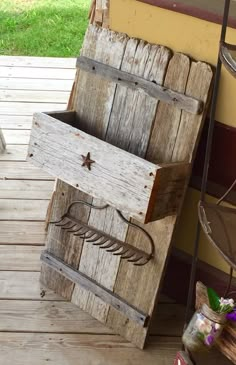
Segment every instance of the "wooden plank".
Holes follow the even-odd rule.
[[[54,103],[66,103],[69,98],[69,91],[52,91],[54,92],[49,91],[23,90],[6,90],[0,89],[0,101],[17,102],[33,102]]]
[[[0,66],[23,67],[30,67],[51,68],[70,68],[74,69],[75,67],[76,59],[74,58],[69,58],[47,57],[43,57],[21,56],[5,56],[1,55],[0,58]]]
[[[142,95],[137,91],[135,92],[118,84],[107,131],[106,140],[114,145],[129,151],[139,156],[144,157],[146,152],[149,136],[157,105],[157,101],[147,95]],[[130,39],[127,44],[121,66],[121,69],[149,79],[154,79],[161,84],[164,79],[166,69],[170,55],[169,50],[164,47],[152,46],[136,39]],[[113,290],[120,261],[119,257],[112,256],[108,253],[95,247],[84,245],[79,268],[88,275],[109,289]],[[88,223],[122,240],[125,240],[127,232],[127,225],[118,218],[116,212],[110,208],[106,213],[102,214],[92,211]],[[106,321],[109,309],[108,305],[102,302],[92,294],[84,291],[77,285],[73,293],[72,302],[79,305],[101,321]],[[135,105],[135,108],[130,109],[130,105]],[[133,125],[137,126],[134,133]]]
[[[46,365],[49,361],[51,365],[80,365],[85,364],[96,365],[104,364],[115,365],[140,365],[144,364],[149,365],[157,364],[168,365],[172,362],[176,352],[181,346],[180,340],[175,338],[156,338],[150,345],[148,351],[142,352],[134,348],[129,344],[118,336],[107,335],[75,334],[48,334],[26,333],[3,333],[0,334],[0,355],[4,365],[23,365],[32,365],[32,359],[34,359],[34,365]]]
[[[32,245],[44,245],[46,235],[45,230],[45,226],[44,222],[12,221],[0,221],[0,244],[4,244],[13,245],[18,244],[27,245],[25,244]]]
[[[186,177],[189,172],[188,166],[177,164],[165,166],[156,165],[105,142],[71,126],[75,121],[68,123],[61,121],[73,113],[66,112],[62,117],[54,118],[50,115],[40,113],[34,114],[34,118],[29,147],[28,160],[53,176],[62,180],[88,194],[93,197],[102,199],[108,204],[138,220],[147,223],[150,219],[155,220],[154,210],[156,215],[166,216],[175,213],[177,202],[170,207],[165,203],[160,211],[154,202],[162,201],[162,195],[166,195],[171,192],[173,196],[182,197],[181,191],[183,188]],[[91,165],[83,165],[89,153]],[[14,143],[14,133],[10,142]],[[168,212],[164,210],[166,205]],[[21,131],[17,131],[16,136]]]
[[[28,151],[28,145],[9,145],[9,143],[6,147],[6,148],[2,154],[0,154],[0,161],[26,161],[26,159]]]
[[[1,117],[0,124],[0,128],[5,129],[9,129],[7,130],[14,129],[22,129],[26,130],[27,129],[31,129],[32,123],[32,116],[27,116],[21,115],[23,116],[11,115],[2,115]]]
[[[8,246],[10,245],[0,245],[0,270],[5,271],[40,271],[40,254],[43,248],[39,247],[26,245],[28,246],[19,245],[19,246],[14,245]]]
[[[174,105],[179,108],[194,114],[200,114],[203,108],[203,105],[201,101],[190,97],[181,93],[175,91],[166,87],[156,84],[156,82],[150,81],[138,76],[115,68],[101,63],[93,60],[82,56],[77,59],[77,67],[83,70],[91,73],[99,77],[103,77],[109,80],[121,85],[126,86],[132,89],[142,91],[154,98],[164,101],[168,104]]]
[[[109,290],[104,287],[86,275],[77,270],[75,270],[70,266],[66,264],[61,260],[48,252],[49,251],[44,251],[41,255],[41,261],[58,273],[62,275],[67,279],[80,286],[84,289],[92,293],[101,300],[110,305],[118,311],[125,314],[127,317],[145,327],[149,318],[144,313],[140,311],[136,308],[130,305],[119,297],[115,295]]]
[[[7,90],[5,89],[14,90],[26,90],[59,91],[70,91],[72,87],[74,77],[70,77],[72,78],[68,80],[52,79],[44,79],[36,78],[32,79],[20,78],[3,78],[2,76],[0,85],[0,89]]]
[[[7,145],[11,144],[24,145],[28,145],[30,137],[30,130],[12,130],[4,129],[4,134],[6,141]]]
[[[53,68],[30,67],[4,66],[0,66],[0,78],[23,78],[30,79],[28,78],[49,79],[70,80],[74,78],[75,74],[75,69],[65,68],[61,69]]]
[[[6,145],[5,138],[1,129],[0,127],[0,154],[4,153],[5,149],[6,149]]]
[[[17,102],[0,102],[0,115],[28,115],[32,116],[33,113],[38,112],[48,111],[61,110],[65,110],[66,106],[66,103],[31,103],[23,102],[25,103]]]
[[[0,299],[19,300],[55,300],[62,300],[62,298],[50,290],[41,285],[39,281],[39,272],[10,271],[0,271]]]
[[[38,200],[31,200],[11,199],[0,199],[0,207],[1,205],[0,214],[0,220],[27,220],[31,221],[38,220],[45,220],[47,209],[49,202],[48,200],[40,200],[40,204]]]
[[[105,80],[99,80],[95,89],[93,77],[87,73],[82,71],[77,73],[75,86],[71,100],[71,108],[77,111],[79,120],[81,121],[81,128],[88,132],[92,131],[93,135],[99,138],[104,139],[116,89],[116,85]],[[83,47],[81,54],[113,66],[119,68],[128,38],[124,35],[118,35],[101,28],[90,26],[87,31]],[[73,235],[64,237],[60,229],[50,226],[48,235],[47,244],[47,248],[53,247],[53,253],[74,268],[78,268],[81,253],[83,245],[83,240],[77,240]],[[58,181],[58,186],[52,207],[53,214],[52,219],[63,214],[66,206],[74,200],[84,200],[91,201],[91,198],[68,185]],[[71,298],[72,293],[74,286],[59,275],[55,276],[53,272],[42,267],[42,281],[57,292],[63,295],[67,298]],[[87,222],[91,211],[85,207],[79,209],[73,210],[77,218]],[[98,39],[101,46],[96,47]],[[84,87],[87,91],[86,93],[82,92]],[[97,88],[101,91],[97,94]],[[64,194],[62,200],[62,193]]]
[[[112,332],[106,327],[86,313],[70,303],[66,302],[51,301],[13,300],[0,300],[0,332],[18,332],[19,330],[23,332],[52,333],[75,333],[108,334]]]
[[[49,200],[52,194],[54,186],[54,181],[46,181],[12,180],[0,180],[0,199],[14,199],[37,200]],[[41,204],[40,202],[37,204]]]
[[[174,230],[176,225],[177,215],[154,222],[148,226],[148,230],[151,235],[156,238],[155,242],[157,255],[155,260],[141,270],[137,268],[126,265],[122,262],[120,266],[114,291],[125,299],[130,303],[135,303],[140,308],[151,315],[153,311],[155,300],[158,295],[159,289],[170,247]],[[147,155],[150,160],[159,160],[159,162],[181,161],[185,160],[191,162],[196,147],[204,117],[204,115],[195,116],[187,112],[178,113],[180,111],[169,105],[168,110],[170,114],[166,113],[162,103],[160,103],[158,109],[154,125],[152,138],[151,138]],[[175,54],[170,62],[167,73],[165,84],[169,84],[175,89],[184,91],[186,82],[186,93],[202,100],[207,103],[212,77],[212,72],[211,67],[201,62],[197,63],[193,62],[189,72],[189,57],[179,54]],[[138,346],[143,347],[146,335],[145,330],[140,328],[132,323],[126,323],[125,319],[110,310],[107,323],[114,329],[126,337],[135,342]],[[129,229],[128,239],[132,240],[138,247],[142,248],[142,242],[137,233]],[[156,142],[156,135],[164,137],[160,143]],[[188,126],[184,122],[186,114],[188,117]],[[177,148],[180,152],[177,159],[175,152]],[[178,138],[179,130],[182,130],[181,139]],[[166,131],[169,131],[169,136],[165,138]],[[183,123],[185,124],[185,129],[181,127]],[[134,283],[139,283],[137,284],[134,289]]]
[[[30,163],[26,162],[5,161],[1,161],[0,178],[0,180],[4,179],[8,180],[9,179],[13,179],[34,180],[54,180],[53,178],[46,173],[39,169],[31,165]]]

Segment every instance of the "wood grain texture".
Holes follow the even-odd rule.
[[[61,80],[62,79],[70,80],[74,78],[75,70],[73,69],[67,68],[69,69],[64,68],[62,73],[60,69],[54,68],[28,67],[23,67],[13,66],[15,67],[7,66],[0,66],[0,78],[25,78],[30,79],[28,78],[53,79],[57,79]]]
[[[51,176],[39,169],[35,167],[31,164],[28,162],[3,161],[2,161],[1,160],[0,179],[7,179],[5,180],[13,179],[34,180],[54,180]]]
[[[74,76],[69,79],[70,80],[47,79],[33,78],[35,79],[19,78],[9,78],[5,77],[1,78],[0,89],[6,90],[34,90],[39,91],[37,90],[54,91],[71,91],[72,86],[74,78]]]
[[[127,299],[130,303],[137,303],[138,307],[147,312],[151,315],[154,307],[155,299],[158,293],[166,261],[171,243],[173,239],[173,235],[178,215],[166,218],[148,225],[148,230],[151,235],[156,238],[155,242],[156,246],[156,259],[151,262],[149,268],[147,266],[142,270],[121,263],[115,286],[115,292]],[[165,143],[157,143],[156,137],[152,136],[147,155],[150,160],[158,158],[159,162],[166,162],[177,161],[175,150],[179,150],[178,158],[192,163],[192,157],[197,143],[204,118],[204,114],[199,116],[195,120],[195,116],[188,114],[190,127],[192,122],[192,128],[182,128],[182,123],[184,123],[184,116],[177,111],[177,118],[174,110],[172,110],[173,119],[165,117],[162,112],[159,115],[159,108],[163,107],[160,102],[158,109],[153,130],[153,134],[162,133],[160,130],[164,125],[164,131],[171,128],[172,131]],[[176,54],[170,63],[167,72],[166,80],[173,81],[173,87],[180,82],[183,90],[187,89],[189,94],[194,96],[199,95],[197,96],[207,103],[212,77],[212,71],[209,66],[203,63],[192,63],[189,71],[190,60],[185,56]],[[129,338],[140,347],[143,347],[146,335],[144,329],[137,328],[133,323],[127,322],[125,318],[116,318],[119,316],[112,310],[109,311],[108,324],[114,329],[128,338]],[[142,241],[130,228],[128,238],[130,234],[134,243],[140,247]],[[175,62],[179,62],[178,73],[174,72],[177,66]],[[182,133],[181,141],[178,137],[180,129]],[[186,83],[178,81],[180,77],[184,79]],[[134,289],[133,282],[139,283]],[[163,131],[163,139],[165,134]],[[195,77],[192,76],[194,72]]]
[[[0,271],[0,299],[7,299],[11,300],[14,299],[19,300],[23,299],[28,300],[59,300],[63,300],[63,299],[44,286],[39,283],[40,272],[8,271]]]
[[[108,334],[112,332],[109,329],[80,309],[69,302],[33,300],[0,300],[0,332],[18,332],[20,328],[22,332],[53,333],[75,333]]]
[[[16,245],[44,245],[46,234],[44,227],[44,222],[32,222],[24,221],[26,222],[18,221],[0,221],[0,244]]]
[[[49,200],[52,194],[54,185],[54,181],[44,181],[22,180],[0,180],[0,199],[8,199],[43,200]]]
[[[48,206],[49,200],[41,200],[39,205],[39,200],[7,199],[0,199],[0,207],[1,205],[0,214],[0,220],[16,220],[41,221],[45,220],[47,208]]]
[[[1,359],[5,365],[10,365],[14,362],[15,365],[31,365],[33,357],[35,365],[46,365],[49,361],[51,365],[81,365],[85,364],[98,365],[102,364],[117,365],[137,365],[142,364],[151,365],[158,363],[164,365],[168,365],[172,362],[176,352],[180,345],[180,340],[177,338],[156,338],[150,344],[147,352],[143,352],[132,347],[132,345],[123,340],[118,336],[107,335],[65,334],[36,334],[7,333],[0,333],[0,343],[1,347],[0,352]]]
[[[28,146],[26,145],[7,145],[6,148],[2,154],[0,154],[0,161],[26,161],[27,154],[28,150]]]
[[[42,249],[41,247],[33,246],[26,245],[28,246],[19,245],[21,246],[15,245],[0,245],[0,270],[5,271],[40,271],[40,256]]]
[[[32,116],[27,116],[21,115],[23,116],[7,115],[3,115],[5,116],[1,116],[0,125],[1,128],[4,129],[22,129],[26,130],[27,129],[31,129],[32,123]]]
[[[203,108],[203,105],[201,101],[194,98],[189,97],[184,94],[160,85],[159,85],[154,81],[148,81],[143,78],[130,73],[115,68],[93,60],[86,57],[82,56],[77,59],[77,67],[83,70],[91,73],[98,77],[101,77],[114,82],[121,85],[129,87],[129,88],[143,92],[154,98],[176,106],[179,108],[194,114],[200,114]]]
[[[69,91],[57,91],[53,92],[47,91],[20,90],[6,90],[0,89],[0,101],[19,102],[36,102],[41,103],[39,102],[48,103],[65,103],[69,97]]]
[[[16,102],[9,102],[3,101],[1,102],[0,103],[0,115],[25,115],[32,116],[33,113],[37,112],[50,111],[59,110],[63,110],[67,107],[65,103],[38,103]]]
[[[150,130],[155,113],[158,101],[146,95],[142,95],[137,91],[133,91],[126,87],[118,85],[115,96],[111,113],[106,137],[106,141],[135,154],[141,157],[145,156],[148,140],[148,132]],[[122,70],[141,76],[147,79],[155,79],[160,85],[163,81],[170,54],[169,50],[163,47],[153,46],[142,41],[140,43],[135,39],[130,39],[127,44],[121,66]],[[82,254],[80,264],[80,270],[86,273],[94,279],[111,290],[113,289],[120,261],[119,257],[113,257],[104,251],[85,245]],[[89,223],[90,224],[111,234],[121,240],[125,240],[127,232],[127,225],[118,218],[116,213],[111,209],[103,214],[99,214],[95,211],[91,213]],[[109,309],[108,305],[104,304],[92,294],[88,293],[76,286],[73,294],[72,301],[78,304],[94,316],[102,321],[106,321]],[[135,109],[130,109],[130,105],[135,105]],[[137,124],[137,128],[134,130],[133,126]]]
[[[1,55],[0,58],[0,66],[15,67],[27,67],[52,68],[68,69],[70,68],[74,69],[76,60],[75,58],[68,58],[46,57],[35,57],[29,56],[31,57],[23,56],[5,56]]]

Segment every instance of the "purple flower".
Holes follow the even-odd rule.
[[[210,346],[213,344],[214,340],[214,336],[210,335],[208,335],[205,339],[204,341],[205,345]]]
[[[236,310],[233,311],[227,314],[226,315],[227,320],[234,321],[236,321]]]

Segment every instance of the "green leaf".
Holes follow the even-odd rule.
[[[211,288],[207,288],[208,297],[211,309],[215,311],[218,311],[220,308],[220,298],[215,291]]]

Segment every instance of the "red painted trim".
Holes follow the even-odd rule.
[[[184,3],[185,2],[170,0],[137,0],[137,1],[162,8],[180,13],[198,18],[204,20],[215,23],[220,24],[222,24],[222,15],[216,11],[210,10],[192,5]],[[233,17],[229,17],[228,25],[233,28],[236,28],[236,18]],[[206,4],[207,4],[207,0],[206,0]]]

